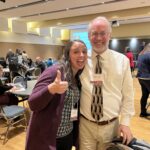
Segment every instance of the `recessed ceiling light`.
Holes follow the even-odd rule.
[[[119,16],[115,15],[111,17],[114,18],[112,19],[119,18]]]
[[[19,17],[11,17],[13,18],[8,18],[12,20],[17,20],[21,18]]]
[[[62,25],[62,23],[60,22],[58,22],[57,25]]]

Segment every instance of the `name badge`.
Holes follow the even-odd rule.
[[[91,81],[89,82],[94,83],[99,82],[103,82],[103,74],[93,74],[91,77]]]
[[[73,121],[77,120],[78,114],[78,110],[74,108],[74,109],[71,110],[71,113],[70,120]]]

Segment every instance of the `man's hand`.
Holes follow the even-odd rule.
[[[124,125],[119,124],[121,125],[119,125],[118,133],[119,137],[122,136],[123,138],[123,144],[124,144],[128,145],[133,138],[133,136],[131,132],[129,127]]]
[[[50,93],[55,94],[57,93],[60,94],[64,93],[67,89],[68,87],[68,82],[66,81],[62,81],[61,78],[61,73],[58,69],[57,72],[57,74],[55,79],[54,82],[48,85],[48,89]]]

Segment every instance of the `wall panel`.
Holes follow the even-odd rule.
[[[17,48],[23,50],[25,50],[27,52],[28,56],[30,56],[34,61],[36,57],[39,56],[44,59],[48,59],[46,58],[51,57],[54,59],[57,59],[61,57],[63,50],[62,51],[62,46],[50,45],[35,44],[25,43],[14,43],[4,42],[0,42],[0,57],[5,57],[7,52],[8,52],[9,49],[12,49],[14,53],[15,52]]]

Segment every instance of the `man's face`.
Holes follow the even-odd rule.
[[[92,46],[92,49],[97,53],[101,53],[105,51],[108,47],[108,45],[110,37],[110,33],[108,27],[108,26],[105,22],[101,21],[97,21],[93,22],[93,23],[90,29],[88,36]]]
[[[39,64],[41,61],[40,57],[37,57],[36,59],[36,63]]]

